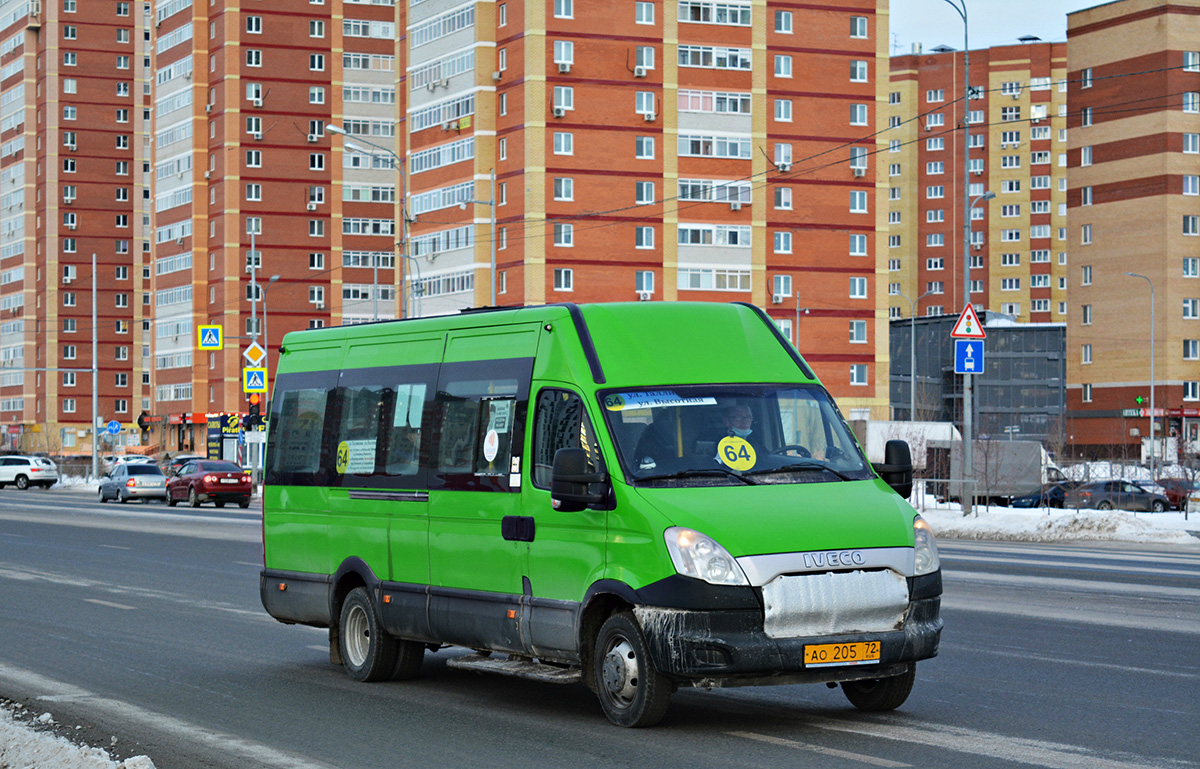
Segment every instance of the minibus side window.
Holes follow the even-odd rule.
[[[375,473],[382,409],[382,386],[364,386],[339,388],[340,414],[336,464],[338,473],[343,476],[369,476]]]
[[[413,476],[418,473],[420,465],[420,452],[422,437],[422,421],[427,389],[426,384],[398,384],[388,395],[386,406],[391,409],[390,428],[387,438],[383,462],[386,474],[390,476]]]
[[[265,481],[273,485],[327,485],[332,470],[331,463],[323,462],[325,444],[333,439],[333,420],[329,418],[332,390],[316,380],[330,380],[331,376],[323,371],[317,374],[285,375],[280,378],[272,401]]]
[[[520,485],[513,487],[514,445],[520,445],[528,388],[523,382],[528,363],[521,361],[518,367],[506,362],[488,362],[443,364],[430,429],[433,433],[430,486],[450,489],[488,491],[518,491]],[[497,370],[521,370],[521,378],[494,374]]]
[[[584,448],[590,457],[588,472],[603,471],[605,467],[595,432],[585,410],[583,400],[577,395],[569,391],[545,389],[538,396],[535,415],[533,445],[533,483],[536,488],[550,489],[554,453],[560,448]]]

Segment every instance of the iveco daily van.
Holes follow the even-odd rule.
[[[906,701],[918,661],[936,655],[940,633],[941,570],[932,533],[903,497],[911,486],[911,463],[904,443],[890,445],[886,466],[871,467],[827,391],[765,313],[747,304],[619,303],[501,309],[292,333],[283,342],[270,410],[263,518],[264,559],[260,588],[265,609],[279,621],[329,628],[330,659],[360,681],[416,676],[426,649],[463,647],[450,666],[563,682],[582,682],[596,693],[607,718],[622,726],[646,726],[662,718],[675,688],[816,682],[840,685],[852,704],[866,710],[892,709]]]

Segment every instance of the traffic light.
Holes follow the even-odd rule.
[[[248,414],[246,418],[245,423],[248,429],[254,429],[263,423],[260,414],[260,396],[257,392],[250,395],[250,401]]]

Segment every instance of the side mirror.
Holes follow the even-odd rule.
[[[564,448],[556,451],[553,462],[551,484],[551,496],[554,509],[563,512],[577,512],[587,509],[589,505],[604,503],[607,499],[607,489],[593,493],[589,493],[589,485],[594,484],[606,484],[609,478],[605,472],[588,472],[589,461],[587,453],[583,448]]]
[[[907,498],[911,495],[913,483],[913,471],[910,448],[907,442],[902,440],[888,440],[885,447],[885,461],[881,464],[873,464],[873,468],[887,484],[901,496]]]

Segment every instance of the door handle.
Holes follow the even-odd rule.
[[[535,522],[533,518],[528,516],[505,516],[502,520],[502,538],[509,541],[531,542],[535,540]]]

